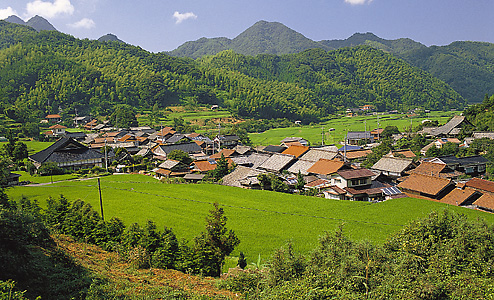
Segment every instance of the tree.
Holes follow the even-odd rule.
[[[238,238],[232,230],[227,229],[226,224],[228,218],[224,215],[224,211],[217,202],[215,202],[212,209],[206,219],[206,231],[195,238],[195,251],[198,256],[197,262],[199,263],[200,270],[207,276],[219,276],[221,273],[221,269],[224,263],[226,256],[230,254],[240,242]]]
[[[237,264],[241,269],[245,269],[246,265],[247,267],[247,262],[245,256],[243,252],[240,252],[239,255],[238,263]]]
[[[119,128],[126,128],[138,126],[138,121],[137,121],[135,109],[131,106],[126,104],[116,105],[114,112],[111,114],[110,119],[111,123],[118,127]]]
[[[27,146],[25,143],[18,141],[16,143],[15,141],[14,147],[12,153],[13,160],[17,162],[22,160],[28,157],[28,153]]]
[[[230,172],[229,164],[226,158],[225,158],[223,154],[222,153],[220,159],[218,159],[215,170],[210,171],[210,176],[216,180],[217,182]]]
[[[295,189],[299,191],[303,191],[305,184],[305,180],[299,169],[299,171],[297,175],[297,183],[295,185]]]
[[[189,154],[182,150],[176,149],[177,150],[173,150],[168,154],[167,158],[173,160],[179,161],[185,164],[186,165],[190,165],[191,162],[192,164],[193,159],[191,158]]]

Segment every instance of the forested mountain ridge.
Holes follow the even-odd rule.
[[[424,70],[436,77],[447,83],[460,94],[470,102],[481,102],[485,94],[494,94],[494,44],[483,42],[465,42],[455,42],[445,46],[432,46],[427,48],[417,49],[403,53],[400,56],[411,64]]]
[[[445,84],[391,56],[367,46],[329,52],[321,50],[309,50],[299,54],[282,56],[264,55],[253,57],[237,55],[230,50],[196,62],[189,59],[172,57],[164,53],[151,53],[137,47],[121,43],[104,43],[88,40],[80,40],[62,33],[51,31],[37,32],[30,28],[0,21],[0,110],[19,122],[35,122],[49,113],[73,114],[77,108],[78,114],[109,115],[114,111],[115,105],[125,105],[136,108],[164,107],[178,103],[195,105],[208,104],[220,104],[242,117],[267,118],[287,118],[306,122],[316,121],[340,109],[366,104],[373,104],[383,109],[409,109],[415,107],[438,109],[463,108],[466,102]],[[242,69],[243,62],[248,62],[247,69]]]
[[[197,41],[188,42],[168,53],[173,56],[186,57],[196,59],[206,55],[214,55],[225,50],[232,50],[237,53],[254,56],[260,54],[292,54],[315,48],[326,50],[334,50],[346,47],[352,47],[366,45],[392,54],[446,82],[456,91],[470,102],[477,102],[482,101],[484,94],[494,94],[494,44],[477,42],[455,42],[447,46],[435,46],[427,47],[420,43],[407,38],[392,40],[383,39],[371,33],[356,33],[345,40],[324,40],[317,42],[310,39],[280,23],[260,21],[232,40],[225,38],[201,39]]]
[[[25,22],[17,16],[13,15],[4,20],[7,22],[12,23],[20,25],[25,25],[35,29],[37,31],[45,30],[52,31],[57,31],[57,29],[43,17],[37,15],[31,18],[26,22]]]

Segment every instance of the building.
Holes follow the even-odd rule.
[[[28,157],[38,169],[43,163],[50,162],[56,163],[61,168],[73,170],[91,168],[96,166],[101,167],[104,165],[104,155],[98,151],[91,149],[71,138],[63,137],[58,140],[47,148]]]

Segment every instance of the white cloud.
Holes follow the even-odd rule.
[[[345,2],[350,4],[353,5],[359,5],[368,4],[372,2],[374,0],[345,0]]]
[[[8,7],[4,9],[0,9],[0,20],[6,19],[7,18],[12,15],[17,15],[17,12],[13,9],[10,7]]]
[[[179,24],[188,19],[197,19],[197,15],[191,12],[184,13],[180,13],[177,11],[173,14],[173,18],[175,18],[176,22],[176,24]]]
[[[30,16],[39,15],[43,17],[50,18],[56,17],[59,15],[67,14],[71,16],[74,12],[74,7],[69,0],[54,0],[54,2],[45,1],[39,0],[35,0],[26,4],[27,15]]]
[[[70,27],[78,29],[91,29],[95,27],[96,25],[96,24],[92,19],[84,18],[79,21],[75,23],[71,24],[69,24]]]

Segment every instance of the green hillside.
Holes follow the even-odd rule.
[[[116,105],[125,105],[136,110],[163,108],[176,104],[196,106],[218,104],[240,117],[257,118],[287,118],[291,120],[301,120],[305,123],[316,122],[339,110],[366,104],[373,104],[381,110],[388,109],[405,110],[416,107],[438,110],[465,107],[465,101],[445,84],[391,56],[367,46],[328,52],[321,50],[308,50],[298,54],[280,56],[266,55],[255,57],[237,55],[230,51],[223,52],[213,57],[206,57],[199,62],[173,57],[163,53],[154,54],[137,47],[121,43],[110,43],[78,39],[58,32],[50,31],[37,32],[26,27],[0,21],[0,109],[10,118],[17,122],[37,122],[47,114],[62,112],[62,117],[67,118],[75,114],[108,115],[114,112]]]
[[[204,219],[213,203],[217,200],[224,209],[228,218],[228,227],[233,229],[242,242],[235,251],[243,251],[252,263],[260,254],[263,259],[270,257],[276,249],[291,240],[298,251],[306,252],[317,246],[317,238],[326,231],[332,231],[343,223],[345,232],[354,240],[366,240],[379,244],[385,241],[389,235],[398,231],[411,220],[427,216],[433,210],[442,210],[446,208],[463,213],[474,219],[478,217],[486,219],[490,223],[494,223],[494,215],[459,207],[450,206],[430,201],[406,198],[387,201],[376,204],[364,202],[339,201],[265,191],[246,190],[232,187],[213,185],[177,185],[163,184],[152,178],[141,175],[114,175],[101,179],[105,219],[116,216],[122,219],[126,225],[136,222],[143,224],[148,220],[154,220],[159,228],[171,227],[179,238],[191,239],[203,229]],[[62,194],[71,201],[79,199],[89,203],[99,212],[99,196],[96,180],[66,182],[42,186],[19,186],[6,191],[11,199],[18,200],[23,195],[33,199],[37,199],[42,207],[46,207],[46,199]]]

